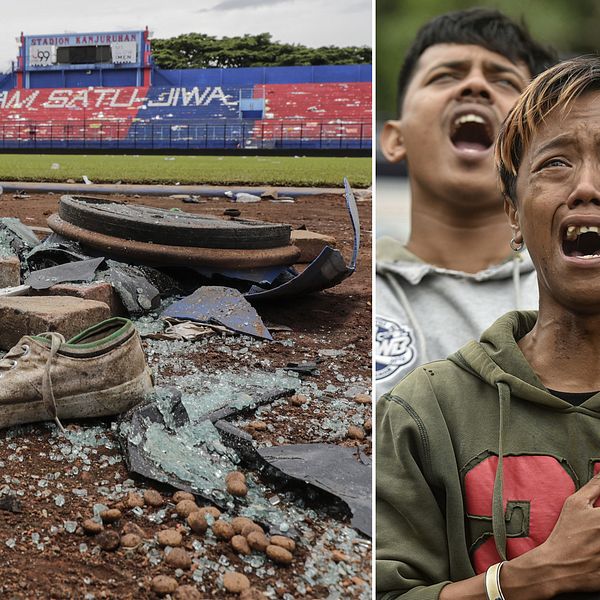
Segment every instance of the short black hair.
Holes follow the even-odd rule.
[[[473,44],[502,55],[514,63],[521,61],[528,66],[532,78],[557,62],[558,58],[555,51],[549,47],[545,47],[533,40],[524,22],[518,24],[498,10],[477,7],[471,9],[449,12],[438,16],[426,23],[418,32],[406,55],[398,80],[398,112],[402,113],[402,105],[407,87],[412,77],[419,58],[428,47],[438,44]]]

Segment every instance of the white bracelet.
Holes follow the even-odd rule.
[[[500,585],[500,571],[505,562],[503,561],[489,567],[486,572],[485,579],[485,589],[488,600],[505,600]]]

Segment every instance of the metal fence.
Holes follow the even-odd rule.
[[[302,120],[221,120],[203,121],[181,120],[124,120],[72,119],[60,121],[43,121],[11,120],[0,121],[0,149],[77,150],[159,150],[198,151],[212,149],[237,149],[242,150],[263,149],[274,150],[278,149],[293,150],[311,149],[336,150],[370,150],[372,146],[372,122],[325,122]]]

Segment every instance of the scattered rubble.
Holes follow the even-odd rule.
[[[178,583],[176,579],[164,575],[160,575],[155,577],[152,581],[151,587],[153,591],[162,596],[168,594],[172,593],[176,591],[178,587]]]
[[[193,321],[209,325],[214,324],[221,325],[234,332],[242,333],[269,340],[273,339],[270,333],[263,323],[257,312],[248,302],[238,290],[219,286],[203,286],[189,296],[172,304],[162,313],[162,317],[169,317],[185,321]]]
[[[261,201],[261,197],[256,195],[242,192],[235,194],[234,201],[238,203],[252,203]]]
[[[205,598],[234,593],[245,600],[307,598],[370,598],[371,548],[365,513],[356,496],[363,493],[350,469],[368,469],[370,449],[369,269],[367,257],[361,264],[360,277],[316,296],[293,295],[276,303],[255,302],[252,283],[238,291],[253,302],[253,310],[273,340],[220,325],[183,324],[163,318],[171,306],[197,288],[198,273],[177,274],[178,281],[157,281],[156,273],[136,267],[135,277],[155,290],[133,283],[121,287],[111,310],[120,310],[132,317],[143,336],[146,357],[154,372],[156,389],[146,402],[118,420],[67,424],[64,437],[52,423],[17,427],[0,432],[0,540],[4,564],[0,595],[32,597],[37,593],[50,595],[49,581],[56,596],[136,598],[140,597]],[[77,246],[46,242],[19,250],[24,277],[42,268],[102,257],[89,256]],[[327,234],[336,233],[339,256],[357,245],[351,228],[340,227],[344,209],[339,202],[324,208],[299,200],[295,205],[271,205],[270,210],[302,211],[297,220],[314,227],[335,209]],[[304,474],[289,473],[276,462],[297,445],[323,453],[301,461]],[[131,267],[110,259],[99,263],[94,278],[115,285],[115,270]],[[329,470],[348,473],[345,487],[317,476],[312,468],[329,459]],[[347,267],[345,261],[334,276],[356,269],[356,255]],[[202,205],[220,215],[227,201]],[[264,282],[271,274],[242,274]],[[362,429],[364,437],[348,437],[351,428]],[[370,210],[365,205],[363,219],[369,220]],[[260,207],[250,203],[244,212]],[[295,373],[291,364],[304,367]],[[345,454],[334,456],[335,447]]]
[[[226,591],[238,594],[245,590],[250,589],[250,582],[246,576],[242,574],[234,572],[227,572],[223,577],[223,585]]]
[[[29,286],[34,290],[45,290],[57,284],[67,282],[89,282],[93,281],[96,271],[102,262],[104,262],[104,257],[101,257],[68,263],[31,272],[24,284]]]
[[[272,467],[285,475],[333,494],[347,504],[353,514],[352,525],[370,537],[371,533],[371,459],[352,449],[335,445],[312,443],[314,444],[284,445],[258,449],[258,455]]]

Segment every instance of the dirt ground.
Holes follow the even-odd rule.
[[[349,520],[339,520],[315,507],[317,518],[309,524],[310,535],[298,540],[293,562],[285,568],[268,560],[259,568],[236,554],[229,543],[193,533],[175,513],[171,489],[154,485],[164,495],[166,512],[146,505],[134,512],[122,502],[128,492],[143,494],[153,483],[132,478],[126,468],[111,423],[73,423],[68,426],[75,437],[101,431],[87,447],[75,446],[72,452],[52,424],[42,424],[0,431],[0,598],[115,598],[124,599],[160,597],[151,590],[151,580],[159,574],[176,578],[180,589],[171,598],[237,598],[224,590],[222,581],[225,571],[245,573],[257,594],[246,598],[371,598],[371,543],[362,535],[348,539]],[[290,331],[274,331],[275,342],[254,342],[243,359],[232,361],[231,353],[244,347],[243,340],[230,339],[225,353],[221,339],[199,345],[186,358],[200,373],[254,367],[274,372],[291,362],[318,361],[318,373],[308,378],[316,393],[302,404],[286,400],[260,413],[260,429],[241,423],[261,446],[323,441],[360,448],[366,455],[371,453],[371,404],[365,404],[364,394],[371,394],[371,198],[358,200],[361,229],[361,244],[357,271],[338,286],[316,294],[255,306],[266,325],[286,326]],[[126,202],[220,216],[225,209],[238,208],[243,218],[285,223],[334,236],[347,262],[352,253],[352,229],[343,196],[299,197],[292,205],[265,201],[254,204],[235,204],[221,197],[190,205],[177,198],[141,197],[118,198]],[[138,525],[148,543],[136,549],[105,550],[98,536],[85,535],[81,525],[99,503],[122,511],[120,519],[104,529],[120,532]],[[59,195],[33,195],[22,199],[6,193],[0,196],[0,217],[16,217],[29,226],[45,227],[47,216],[56,211]],[[177,569],[167,563],[166,554],[155,542],[157,531],[176,527],[183,535],[183,546],[194,561],[191,569]],[[156,352],[149,352],[153,342],[145,340],[148,362],[164,384],[179,373]],[[245,473],[264,486],[273,486],[258,473]],[[294,503],[296,499],[281,493],[284,502]],[[360,430],[347,435],[350,423]],[[17,499],[19,513],[7,498]],[[236,517],[235,508],[226,517]],[[203,571],[196,566],[211,565]]]

